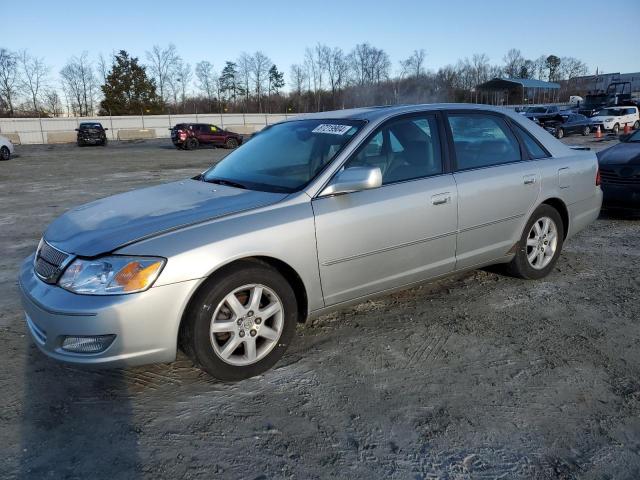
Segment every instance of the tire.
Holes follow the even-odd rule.
[[[198,140],[195,138],[191,137],[186,140],[184,144],[184,148],[187,150],[193,150],[198,148],[199,144]]]
[[[633,129],[636,130],[640,129],[640,121],[635,121],[633,125]]]
[[[562,128],[557,128],[556,132],[556,136],[559,140],[560,139],[564,137],[564,129]]]
[[[5,146],[2,146],[0,149],[0,160],[4,161],[8,161],[10,158],[11,154],[9,148]]]
[[[101,142],[101,146],[106,147],[108,142],[107,139],[104,139],[102,143]]]
[[[543,278],[549,274],[556,264],[563,246],[564,232],[563,222],[557,210],[549,205],[543,204],[535,210],[525,227],[521,238],[518,244],[516,255],[507,266],[507,272],[516,277],[530,280]],[[549,219],[549,232],[546,237],[537,234],[535,223],[544,232],[545,221]],[[555,233],[554,237],[548,235]],[[537,256],[532,254],[537,251]],[[531,262],[528,257],[533,257]]]
[[[237,139],[233,138],[230,138],[226,140],[225,144],[225,148],[230,149],[234,149],[238,147],[238,143]]]
[[[198,365],[213,377],[226,381],[235,381],[256,376],[271,368],[283,355],[294,336],[298,319],[296,298],[292,288],[281,274],[266,264],[258,261],[241,261],[227,268],[210,278],[191,301],[181,328],[180,343],[184,351]],[[262,292],[258,298],[261,303],[252,303],[252,296],[262,287]],[[259,317],[260,311],[269,316],[263,319]],[[275,313],[264,313],[271,308]],[[228,303],[229,298],[235,298],[234,302]],[[235,304],[234,310],[229,306]]]
[[[84,142],[80,141],[77,141],[77,143],[78,147],[82,147],[85,146]]]
[[[617,122],[613,127],[613,129],[612,130],[615,135],[618,135],[620,128],[619,124]]]
[[[584,136],[588,136],[590,134],[591,130],[589,126],[587,125],[583,127],[582,134]]]

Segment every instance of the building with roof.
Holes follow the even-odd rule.
[[[498,105],[511,105],[545,103],[559,102],[560,83],[550,82],[534,79],[508,78],[494,78],[475,87],[476,93],[476,102]]]
[[[616,82],[629,82],[631,92],[636,92],[640,93],[640,72],[628,73],[618,73],[609,73],[576,77],[562,82],[563,88],[578,94],[595,94],[606,91],[609,84]]]

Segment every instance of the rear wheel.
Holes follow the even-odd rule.
[[[189,150],[193,150],[197,148],[198,148],[199,144],[198,140],[192,137],[187,139],[184,145],[185,145],[185,149]]]
[[[297,303],[293,290],[284,277],[267,265],[257,261],[244,261],[232,266],[214,277],[207,283],[192,301],[181,332],[181,346],[193,360],[212,376],[222,380],[233,381],[255,376],[271,368],[283,355],[294,336],[297,322]]]
[[[237,139],[233,138],[228,138],[225,143],[225,147],[228,149],[234,149],[238,147],[238,143]]]
[[[556,134],[557,138],[560,139],[564,137],[564,129],[559,127],[558,129],[557,127]]]
[[[0,149],[0,160],[6,161],[10,159],[10,152],[8,147],[4,146],[3,145]]]
[[[590,127],[587,125],[586,127],[585,125],[582,131],[582,135],[584,136],[588,136],[590,133]]]
[[[509,273],[520,278],[529,279],[541,279],[549,274],[557,261],[563,245],[564,231],[562,220],[557,210],[548,205],[544,204],[537,208],[527,223],[518,245],[517,252],[514,258],[507,266]]]
[[[640,129],[640,121],[635,121],[635,123],[633,125],[633,129],[636,130]]]

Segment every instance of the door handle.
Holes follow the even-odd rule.
[[[523,178],[524,184],[526,185],[535,184],[537,179],[537,175],[536,174],[532,174],[530,175],[525,175]]]
[[[434,195],[431,197],[431,201],[433,205],[440,205],[448,203],[451,201],[451,195],[447,192],[443,193]]]

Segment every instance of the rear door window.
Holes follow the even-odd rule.
[[[463,114],[451,114],[447,116],[453,139],[457,165],[457,170],[467,170],[521,161],[522,158],[518,141],[504,120],[497,115],[468,113]]]

